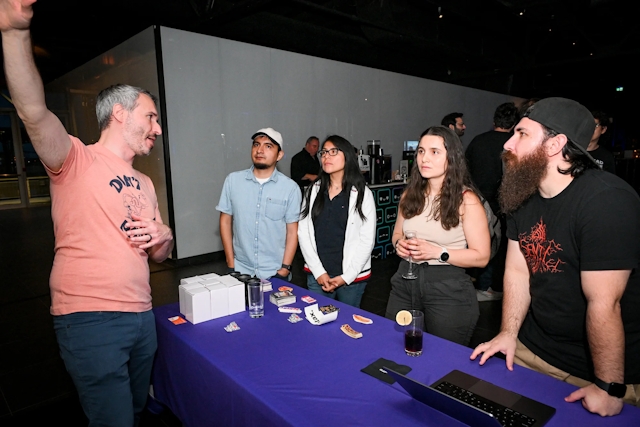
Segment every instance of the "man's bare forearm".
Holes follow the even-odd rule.
[[[43,83],[35,65],[32,49],[31,39],[29,30],[14,30],[2,33],[2,41],[5,73],[12,100],[22,120],[26,123],[36,121],[44,115],[46,108]]]
[[[530,278],[525,258],[520,251],[518,242],[509,240],[508,246],[504,279],[503,306],[503,310],[501,332],[517,337],[518,333],[528,311],[531,301],[529,280]]]
[[[501,328],[501,332],[505,332],[513,336],[517,336],[528,310],[530,304],[529,283],[517,280],[514,278],[508,278],[508,274],[505,272],[503,299],[503,312]]]
[[[286,225],[286,232],[285,249],[283,257],[283,263],[290,265],[293,261],[298,244],[298,235],[297,237],[298,223],[296,222],[294,223],[290,223]]]
[[[232,225],[233,217],[230,215],[224,213],[220,213],[220,233],[226,260],[227,265],[230,269],[235,267],[234,253],[233,246],[233,240]]]
[[[43,83],[35,65],[32,50],[30,34],[28,29],[6,31],[2,32],[2,41],[5,73],[10,94],[17,111],[24,124],[35,149],[42,162],[53,170],[59,170],[70,149],[71,142],[61,122],[46,106]]]
[[[594,366],[594,374],[603,381],[620,383],[624,383],[624,362],[625,338],[620,306],[619,304],[612,305],[593,302],[588,305],[587,310],[587,336]]]

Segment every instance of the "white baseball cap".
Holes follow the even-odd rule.
[[[282,135],[274,129],[269,127],[270,128],[264,128],[259,130],[252,136],[252,140],[255,140],[256,137],[262,135],[267,136],[271,141],[279,146],[282,151],[283,149],[283,142]]]

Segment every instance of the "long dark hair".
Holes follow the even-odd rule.
[[[474,193],[479,194],[472,181],[466,165],[462,144],[458,136],[449,128],[442,126],[433,126],[421,133],[420,139],[427,135],[437,136],[443,139],[447,155],[447,165],[444,179],[440,194],[435,195],[433,204],[430,208],[433,218],[440,221],[444,229],[448,230],[457,226],[461,220],[459,210],[463,200],[463,192],[467,189],[471,189]],[[420,214],[425,208],[426,199],[428,188],[428,179],[422,177],[418,163],[414,161],[409,182],[406,187],[400,202],[400,210],[404,218],[408,219]]]
[[[567,142],[563,147],[562,152],[563,158],[571,165],[565,169],[558,168],[558,172],[564,175],[568,174],[575,178],[581,175],[585,170],[592,169],[600,169],[588,156],[575,145],[575,143],[567,138]],[[541,124],[544,134],[543,144],[548,139],[557,136],[557,132]]]
[[[353,186],[357,189],[356,209],[363,221],[367,220],[362,209],[362,204],[364,196],[365,184],[365,180],[360,171],[357,158],[355,153],[355,149],[349,141],[342,137],[337,135],[330,135],[322,144],[320,151],[328,141],[330,142],[344,154],[345,162],[342,184],[342,188],[349,194]],[[307,217],[310,212],[310,201],[312,189],[316,182],[320,181],[320,187],[311,210],[311,217],[314,221],[322,211],[324,206],[324,193],[328,190],[330,182],[330,176],[321,167],[318,177],[313,184],[308,186],[304,197],[303,208],[301,214],[301,218]]]

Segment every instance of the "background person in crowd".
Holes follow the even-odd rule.
[[[86,147],[78,138],[69,135],[57,117],[46,106],[42,81],[35,67],[29,27],[32,16],[32,1],[17,2],[1,1],[0,20],[5,71],[11,98],[51,181],[52,215],[55,237],[55,258],[50,278],[51,312],[61,356],[78,392],[80,402],[91,426],[137,426],[146,403],[153,360],[157,346],[154,316],[152,310],[148,258],[161,263],[174,249],[171,229],[162,223],[153,184],[150,179],[131,166],[136,155],[149,155],[157,136],[161,134],[154,96],[142,89],[125,85],[112,86],[100,92],[95,103],[101,138],[94,144]]]
[[[500,191],[502,211],[508,214],[508,247],[504,280],[503,318],[500,332],[492,341],[478,345],[471,355],[471,360],[482,354],[480,365],[497,352],[505,353],[507,369],[513,370],[513,362],[581,387],[564,399],[568,402],[581,401],[585,409],[603,416],[619,414],[623,407],[623,401],[638,405],[640,394],[640,283],[640,200],[635,190],[617,176],[600,170],[587,151],[595,125],[593,117],[585,107],[572,100],[561,98],[547,98],[536,102],[516,126],[514,135],[505,145],[505,173]]]
[[[314,136],[310,136],[307,140],[302,150],[291,158],[291,177],[299,186],[301,190],[317,179],[320,168],[320,163],[316,155],[319,147],[319,139]]]
[[[291,265],[297,246],[297,233],[301,195],[300,190],[294,182],[276,169],[277,162],[284,156],[282,135],[272,128],[265,128],[257,131],[252,137],[251,155],[253,166],[246,170],[234,172],[228,175],[224,183],[222,193],[216,209],[220,212],[220,233],[228,268],[260,278],[278,277],[286,280],[290,278]]]
[[[460,140],[454,132],[445,127],[435,126],[428,129],[421,135],[409,181],[399,203],[398,216],[392,237],[397,253],[403,260],[391,280],[392,288],[386,311],[386,317],[394,320],[398,311],[413,309],[423,311],[425,315],[425,330],[429,333],[463,345],[468,345],[479,315],[479,308],[474,287],[465,269],[473,267],[484,267],[490,259],[490,238],[486,213],[468,173]],[[415,264],[414,269],[418,277],[414,280],[402,279],[410,264],[406,261],[410,255]],[[417,238],[407,240],[403,238],[405,230],[416,230]]]
[[[449,128],[455,132],[458,137],[462,137],[465,133],[466,127],[463,120],[463,113],[454,112],[444,116],[441,122],[441,125]]]
[[[373,195],[360,172],[355,148],[346,140],[336,134],[327,138],[318,154],[321,159],[322,166],[318,179],[306,190],[298,231],[300,248],[304,257],[308,289],[353,306],[359,307],[368,279],[371,275],[371,253],[375,244],[376,212]]]
[[[530,107],[540,100],[540,98],[533,97],[535,98],[530,98],[523,102],[518,108],[518,121],[523,117],[529,108]]]
[[[596,126],[586,151],[590,152],[589,153],[603,170],[615,174],[615,157],[609,150],[604,147],[599,145],[602,135],[605,134],[610,123],[610,119],[608,115],[601,111],[593,111],[592,114],[594,118]]]
[[[501,248],[487,266],[481,269],[476,269],[472,273],[476,278],[475,284],[478,301],[485,301],[498,300],[502,298],[502,277],[506,252],[506,219],[500,213],[498,198],[498,190],[502,179],[503,169],[502,157],[503,147],[512,134],[512,130],[518,119],[518,109],[512,101],[500,105],[495,109],[493,120],[493,130],[480,134],[473,139],[465,152],[468,167],[473,181],[482,195],[489,203],[494,213],[499,217],[502,227],[502,237]]]

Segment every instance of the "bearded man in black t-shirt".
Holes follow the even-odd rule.
[[[472,353],[471,360],[482,354],[480,365],[497,352],[505,353],[507,368],[513,370],[513,362],[581,387],[566,398],[567,403],[580,400],[587,410],[605,416],[616,415],[623,409],[623,401],[639,406],[640,390],[640,256],[640,200],[635,190],[618,177],[600,170],[587,150],[595,125],[594,118],[586,108],[574,101],[561,98],[546,98],[535,103],[516,126],[514,135],[505,145],[505,172],[499,193],[502,211],[508,215],[508,246],[504,282],[503,320],[500,333],[491,341],[479,345]]]

